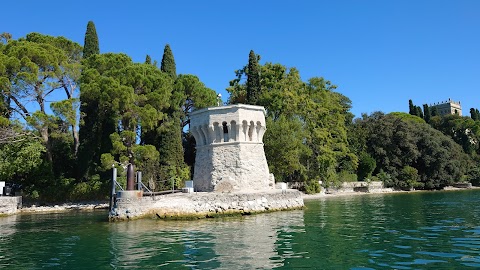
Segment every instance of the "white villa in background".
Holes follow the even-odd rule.
[[[437,108],[438,115],[443,116],[449,114],[457,114],[462,117],[462,112],[461,103],[459,102],[452,101],[449,97],[448,101],[440,102],[429,105],[431,109],[435,107]]]

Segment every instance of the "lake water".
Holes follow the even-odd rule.
[[[229,218],[188,221],[140,220],[110,224],[106,221],[107,211],[61,213],[57,214],[25,214],[0,218],[0,268],[9,269],[265,269],[277,268],[286,269],[480,269],[480,190],[463,191],[387,194],[330,198],[306,201],[307,209]]]

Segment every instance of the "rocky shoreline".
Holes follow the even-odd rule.
[[[476,189],[480,189],[480,187],[473,186],[468,188],[461,188],[450,186],[448,186],[441,190],[394,190],[391,188],[383,188],[368,192],[352,192],[336,191],[329,193],[322,192],[315,194],[304,194],[303,197],[304,200],[316,199],[325,198],[333,198],[347,196],[361,196],[365,195],[384,194],[396,194],[407,193],[430,192],[456,191]]]
[[[103,202],[98,201],[94,202],[90,202],[68,203],[59,204],[41,205],[38,206],[34,204],[25,206],[18,210],[18,213],[28,213],[55,212],[74,211],[95,210],[100,209],[104,209],[108,210],[109,206],[109,202]]]

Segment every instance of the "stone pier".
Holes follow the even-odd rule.
[[[135,194],[121,194],[117,198],[109,216],[112,221],[144,217],[155,217],[164,219],[182,219],[203,218],[227,215],[245,215],[264,212],[304,208],[302,193],[296,190],[275,189],[274,177],[269,171],[263,145],[263,137],[266,130],[265,109],[260,106],[238,104],[234,105],[207,108],[195,111],[190,114],[190,130],[196,140],[196,155],[193,182],[194,193],[171,194],[152,197],[139,197]]]
[[[293,209],[300,209],[304,207],[304,203],[302,193],[296,190],[273,190],[269,192],[253,193],[223,193],[213,192],[179,193],[149,197],[117,199],[115,206],[110,213],[109,217],[111,221],[117,221],[141,218],[182,219],[194,219],[235,215],[247,215],[265,212],[286,210]]]
[[[16,214],[18,210],[22,208],[22,197],[20,196],[0,196],[0,216]]]

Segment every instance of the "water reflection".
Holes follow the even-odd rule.
[[[479,190],[468,192],[441,192],[345,197],[311,201],[306,202],[307,209],[303,211],[291,211],[232,218],[184,221],[141,220],[111,224],[106,221],[106,212],[73,212],[57,214],[44,214],[22,215],[0,218],[0,268],[11,269],[176,269],[338,269],[480,269],[480,206],[478,202]]]
[[[282,266],[289,252],[293,254],[293,242],[288,238],[293,238],[293,233],[304,233],[303,211],[288,211],[235,218],[212,219],[185,221],[140,220],[112,224],[110,237],[111,253],[114,257],[111,262],[112,267],[131,267],[145,264],[162,266],[173,268],[185,266],[196,269],[269,269]]]
[[[13,216],[8,216],[0,217],[0,241],[1,241],[6,238],[6,237],[15,233],[16,231],[15,225],[17,222],[18,216],[16,215],[11,215]]]

